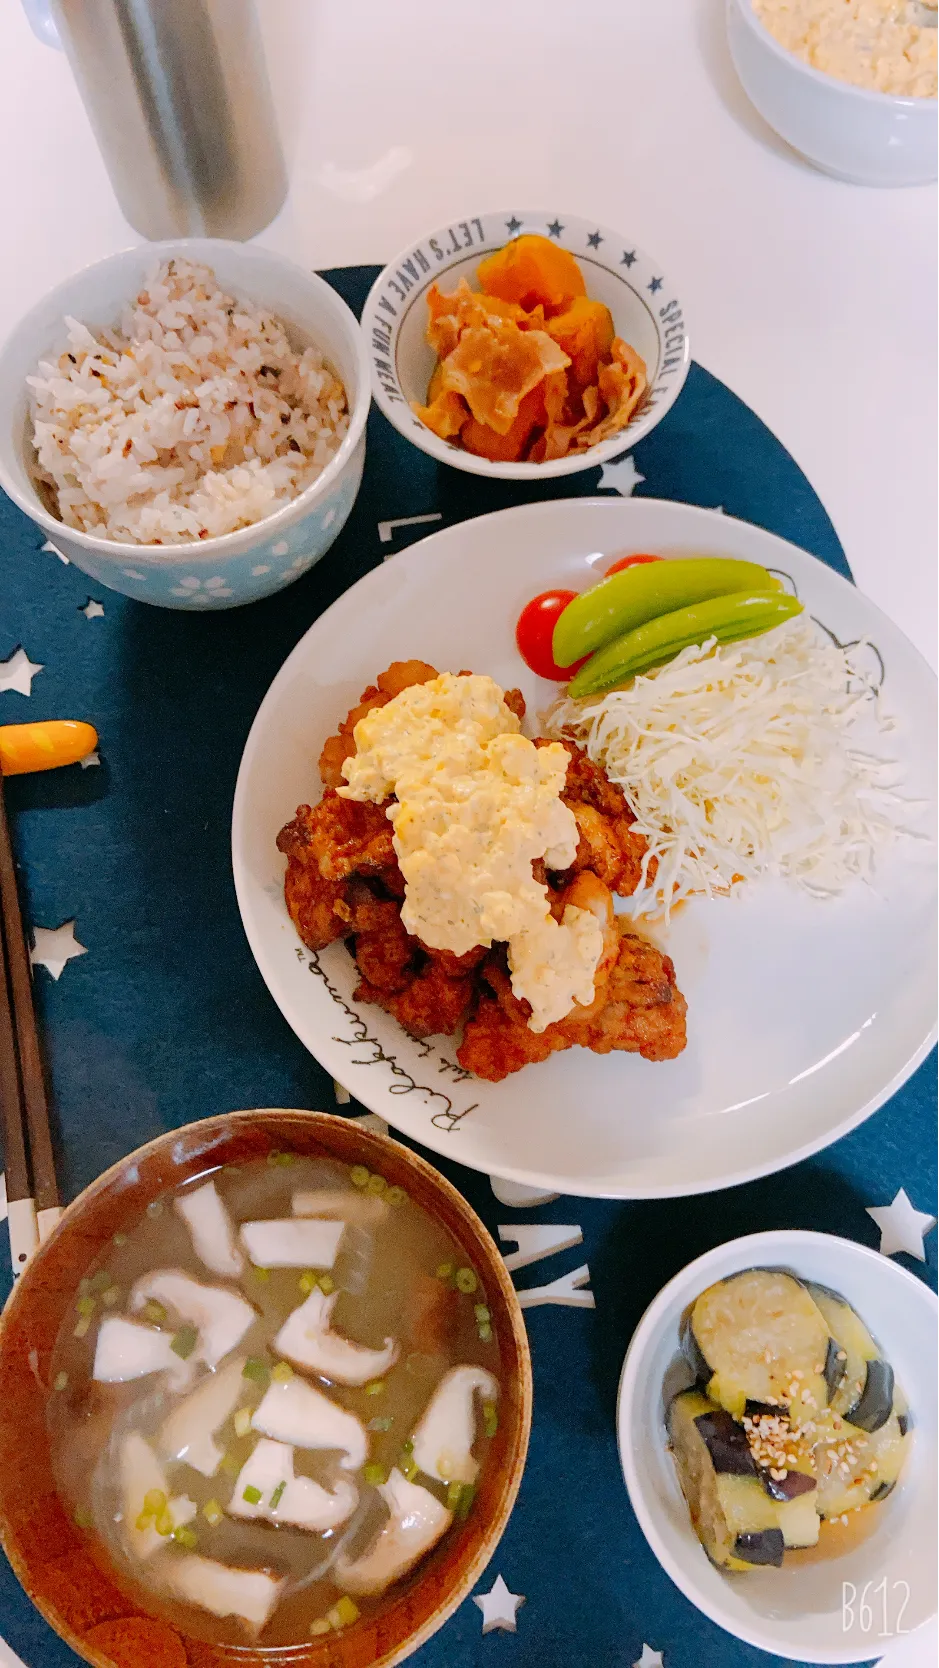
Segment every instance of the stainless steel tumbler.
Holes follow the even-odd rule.
[[[151,239],[190,235],[249,238],[271,222],[285,199],[287,180],[253,0],[23,0],[35,33],[66,52],[124,215],[139,232]]]

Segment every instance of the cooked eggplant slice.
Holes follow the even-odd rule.
[[[749,1566],[764,1566],[781,1567],[785,1549],[783,1534],[779,1529],[772,1528],[754,1533],[746,1533],[738,1535],[734,1544],[734,1560]]]
[[[866,1505],[873,1500],[885,1498],[899,1478],[912,1438],[901,1428],[900,1417],[894,1413],[876,1432],[865,1432],[832,1415],[820,1422],[824,1431],[814,1451],[818,1481],[816,1496],[817,1511],[822,1518],[831,1519]]]
[[[858,1398],[846,1412],[844,1416],[852,1425],[868,1433],[874,1433],[887,1423],[893,1409],[894,1373],[889,1363],[879,1357],[867,1362],[864,1386]]]
[[[766,1491],[741,1429],[742,1444],[729,1430],[729,1416],[693,1388],[675,1398],[668,1411],[668,1428],[680,1483],[696,1533],[711,1561],[723,1568],[741,1570],[757,1563],[779,1563],[783,1546],[813,1545],[818,1537],[818,1520],[810,1493],[785,1502],[773,1499]]]
[[[719,1474],[758,1477],[758,1469],[751,1453],[745,1430],[731,1415],[721,1408],[714,1407],[710,1410],[699,1414],[695,1418],[696,1426],[707,1447],[714,1470]]]
[[[859,1428],[872,1433],[887,1423],[893,1409],[894,1377],[892,1368],[881,1356],[877,1344],[858,1314],[845,1299],[823,1286],[807,1283],[813,1298],[824,1317],[836,1346],[835,1356],[842,1368],[840,1379],[830,1398],[831,1408]]]
[[[707,1396],[739,1419],[749,1399],[788,1409],[793,1426],[807,1422],[827,1405],[829,1392],[825,1374],[829,1353],[829,1328],[822,1313],[803,1283],[783,1271],[749,1270],[719,1282],[702,1293],[692,1307],[685,1333],[686,1356],[699,1355],[708,1370]]]

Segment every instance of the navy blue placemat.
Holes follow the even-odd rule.
[[[352,581],[415,538],[466,517],[536,499],[624,491],[717,507],[790,539],[851,576],[833,527],[801,470],[757,417],[721,383],[694,364],[679,402],[623,464],[531,487],[473,477],[435,464],[371,412],[364,483],[349,523],[326,558],[288,591],[245,609],[209,616],[160,610],[123,599],[41,549],[44,535],[0,495],[0,662],[20,645],[41,668],[28,700],[14,691],[0,695],[0,723],[55,717],[88,718],[101,733],[100,766],[9,780],[6,790],[29,920],[51,929],[70,919],[87,954],[69,961],[58,981],[37,970],[37,999],[61,1139],[60,1173],[67,1198],[141,1141],[201,1116],[252,1105],[336,1108],[333,1083],[297,1040],[266,991],[242,933],[230,873],[230,810],[238,764],[251,721],[274,674],[305,629]],[[878,1232],[865,1207],[888,1204],[902,1186],[919,1211],[934,1210],[935,1063],[930,1059],[882,1111],[826,1153],[766,1181],[696,1199],[624,1204],[565,1199],[517,1212],[497,1203],[486,1178],[429,1155],[471,1201],[492,1231],[509,1220],[580,1224],[585,1243],[524,1271],[518,1286],[540,1286],[586,1261],[597,1309],[550,1306],[527,1311],[537,1392],[531,1450],[516,1512],[478,1592],[487,1592],[500,1571],[512,1593],[526,1595],[515,1632],[482,1632],[482,1613],[470,1600],[418,1656],[423,1668],[631,1668],[647,1644],[671,1668],[751,1668],[777,1662],[721,1633],[688,1604],[664,1575],[634,1521],[621,1477],[614,1436],[615,1393],[623,1353],[644,1307],[670,1276],[701,1251],[739,1234],[775,1227],[815,1227],[877,1246]],[[39,1618],[0,1559],[0,1631],[30,1668],[74,1668],[78,1660]],[[329,271],[328,280],[359,311],[377,268]],[[935,1286],[936,1240],[928,1235],[926,1263],[903,1262]],[[103,604],[104,615],[85,617],[89,596]]]

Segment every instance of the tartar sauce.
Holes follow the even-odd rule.
[[[406,929],[430,948],[463,954],[476,946],[506,941],[513,992],[532,1005],[529,1027],[537,1033],[594,997],[594,978],[603,943],[602,927],[593,913],[568,904],[560,923],[551,916],[547,891],[532,875],[532,862],[543,858],[550,869],[565,869],[573,860],[579,839],[575,819],[560,797],[569,761],[567,751],[556,742],[539,748],[521,734],[519,720],[504,701],[502,690],[489,676],[444,674],[427,683],[413,685],[360,720],[354,731],[357,752],[342,767],[348,784],[338,792],[347,798],[378,803],[394,794],[387,813],[394,829],[393,843],[406,885],[401,917]]]

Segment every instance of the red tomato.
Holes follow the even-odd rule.
[[[635,565],[646,564],[663,560],[661,556],[649,554],[635,554],[623,557],[614,562],[606,571],[607,577]]]
[[[532,599],[521,612],[516,626],[516,642],[522,658],[533,672],[549,681],[566,682],[585,661],[579,660],[570,668],[557,667],[552,654],[552,640],[556,620],[578,593],[568,590],[550,590]]]

